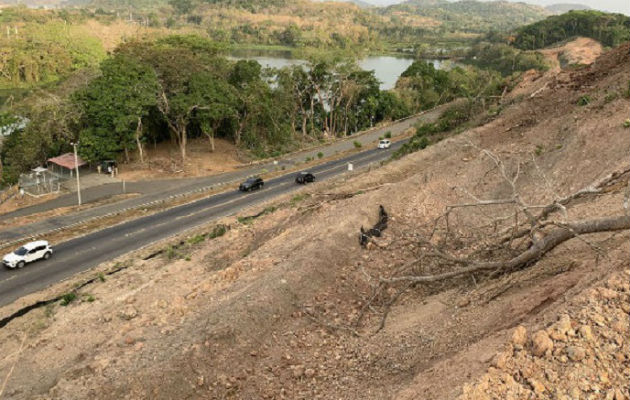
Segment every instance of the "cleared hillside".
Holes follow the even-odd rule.
[[[531,333],[554,323],[560,315],[582,307],[582,296],[628,269],[628,230],[572,236],[530,263],[510,271],[480,271],[430,283],[391,280],[397,277],[447,273],[459,269],[452,258],[465,257],[500,260],[517,255],[529,241],[540,240],[575,222],[624,216],[623,201],[628,185],[630,138],[625,122],[630,104],[627,77],[630,44],[604,54],[592,65],[537,77],[506,96],[501,113],[488,123],[364,174],[351,175],[334,183],[316,183],[298,195],[279,200],[260,218],[221,220],[232,228],[223,235],[212,239],[191,235],[178,247],[156,244],[164,253],[143,260],[154,248],[99,268],[127,268],[82,287],[75,300],[36,309],[0,328],[0,375],[7,378],[2,394],[6,399],[215,398],[370,399],[411,398],[452,399],[462,394],[465,383],[472,397],[476,383],[521,324]],[[549,211],[553,217],[538,233],[543,238],[521,238],[508,234],[506,242],[494,242],[502,227],[517,226],[505,202],[513,193],[516,186],[520,201],[533,206],[551,204],[555,200],[564,206]],[[377,220],[379,204],[389,213],[388,228],[364,249],[357,243],[359,227],[371,227]],[[601,394],[617,389],[628,397],[628,357],[598,386]],[[71,289],[77,281],[70,281],[0,310],[2,316],[29,302]],[[474,204],[452,212],[448,230],[434,221],[453,205]],[[612,335],[613,321],[604,320],[592,328],[597,336]],[[627,286],[620,285],[614,308],[628,307]],[[439,262],[427,242],[455,255]],[[525,378],[514,382],[528,394],[537,387]],[[613,357],[619,347],[598,347],[601,357]],[[570,196],[601,179],[590,195]],[[544,386],[550,397],[562,394],[553,383]],[[535,346],[528,335],[521,346],[529,353]],[[551,362],[566,355],[565,351],[546,355]],[[607,364],[594,362],[595,373],[605,372]],[[580,397],[590,394],[591,387],[578,387]],[[482,206],[483,200],[495,200],[497,208]],[[258,209],[243,212],[242,216],[258,214]],[[213,232],[214,223],[199,232]]]

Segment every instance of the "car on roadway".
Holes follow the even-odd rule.
[[[296,176],[295,181],[298,184],[302,184],[311,183],[315,181],[315,176],[311,172],[303,171],[305,172],[301,172]]]
[[[391,141],[387,139],[381,139],[380,141],[379,139],[378,148],[381,149],[387,149],[391,147]]]
[[[240,184],[239,189],[240,191],[245,192],[254,190],[258,190],[264,186],[264,182],[262,178],[258,177],[254,176],[256,177],[251,177],[247,179],[247,180]]]
[[[14,251],[4,256],[2,262],[4,266],[11,269],[18,268],[23,268],[28,263],[43,259],[45,260],[50,258],[54,251],[47,241],[41,240],[28,243]]]

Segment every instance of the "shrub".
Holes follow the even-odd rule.
[[[318,158],[320,159],[324,157],[324,154],[322,152],[318,152],[317,155]]]
[[[199,234],[192,237],[187,240],[188,244],[192,245],[197,244],[205,240],[205,235],[204,235]]]
[[[355,140],[353,143],[355,148],[358,149],[362,147],[362,144],[358,141]]]
[[[384,137],[389,139],[390,137],[391,139],[392,135],[391,131],[387,131],[384,135]]]
[[[70,292],[63,295],[60,303],[62,306],[66,306],[76,299],[76,295],[74,292]]]
[[[535,152],[536,156],[540,156],[543,152],[543,146],[539,145],[537,145],[535,149]]]
[[[624,127],[626,128],[630,128],[630,119],[626,119],[623,124]]]
[[[209,238],[212,239],[222,236],[227,232],[228,228],[226,225],[221,224],[214,227],[212,231],[209,235]]]
[[[175,246],[169,245],[166,250],[166,255],[169,260],[171,260],[177,257],[178,257],[178,255],[177,250]]]
[[[105,282],[105,275],[101,272],[99,273],[98,274],[98,278],[101,282]]]

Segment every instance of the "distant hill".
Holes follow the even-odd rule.
[[[517,27],[539,21],[553,13],[542,7],[523,3],[515,3],[504,1],[495,1],[489,2],[466,0],[451,2],[444,0],[410,0],[405,2],[380,9],[382,14],[398,17],[410,17],[414,16],[433,20],[441,26],[443,30],[454,30],[477,33],[486,32],[490,29],[507,31]]]
[[[554,4],[544,7],[549,11],[555,14],[562,14],[568,12],[572,10],[593,10],[589,6],[578,4],[562,3]]]

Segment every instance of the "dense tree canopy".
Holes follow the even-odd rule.
[[[624,41],[630,40],[630,17],[620,14],[612,14],[589,10],[582,11],[571,11],[567,13],[551,17],[533,24],[518,29],[514,42],[515,46],[522,49],[536,49],[545,47],[576,36],[584,36],[592,38],[607,46],[616,46]]]

